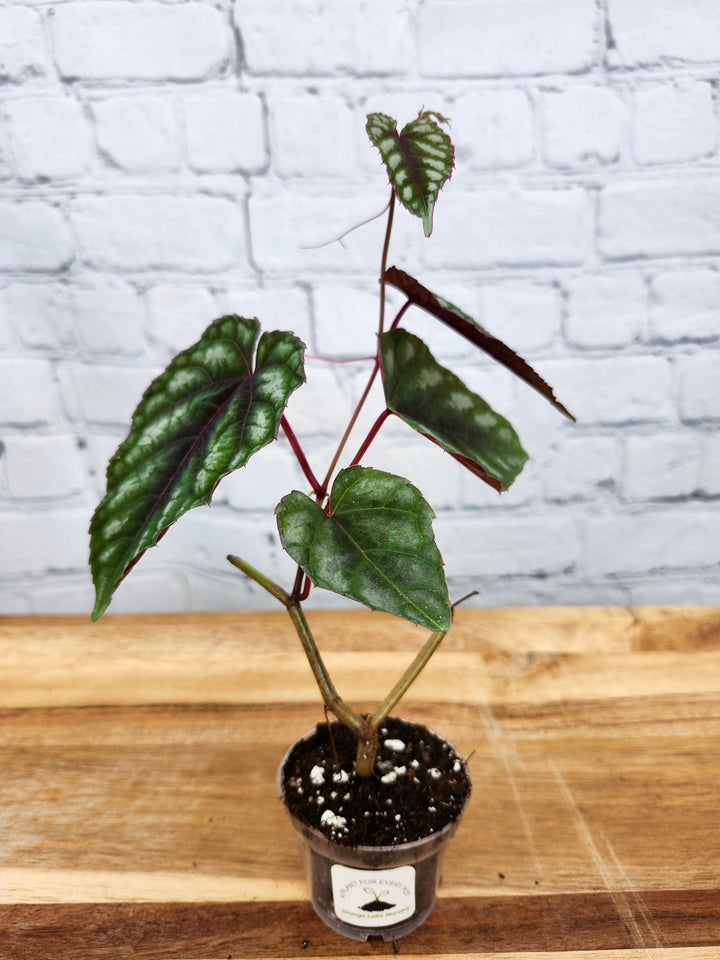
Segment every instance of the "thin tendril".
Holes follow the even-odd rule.
[[[383,216],[388,208],[390,201],[381,209],[381,211],[357,223],[350,227],[338,236],[315,244],[301,244],[299,249],[306,250],[318,249],[332,244],[336,242],[341,242],[347,236],[354,231],[367,224]]]

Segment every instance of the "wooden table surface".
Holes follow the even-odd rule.
[[[314,682],[285,612],[107,617],[96,625],[81,617],[0,618],[0,959],[5,960],[133,960],[368,956],[524,958],[709,960],[720,955],[720,608],[576,608],[461,609],[443,647],[398,712],[438,729],[470,759],[474,795],[447,855],[438,905],[423,928],[395,943],[346,941],[317,920],[307,900],[295,836],[276,795],[275,771],[288,743],[323,717]],[[341,694],[359,708],[370,708],[390,687],[425,635],[413,626],[367,611],[308,613]]]

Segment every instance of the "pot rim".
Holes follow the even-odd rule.
[[[311,737],[316,733],[317,725],[296,738],[287,749],[278,767],[276,778],[277,792],[296,831],[317,849],[327,855],[329,851],[333,851],[333,856],[344,851],[361,854],[366,853],[380,855],[384,853],[406,854],[416,860],[431,855],[435,848],[446,842],[452,835],[459,824],[471,794],[472,784],[467,763],[449,740],[425,724],[405,718],[395,718],[416,727],[421,727],[449,745],[461,760],[468,780],[469,789],[462,808],[457,818],[435,832],[411,841],[387,845],[355,844],[342,844],[327,837],[322,831],[301,821],[290,812],[285,801],[285,793],[282,786],[284,766],[296,744]]]

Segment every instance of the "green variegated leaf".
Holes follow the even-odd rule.
[[[422,220],[425,236],[430,236],[432,230],[433,212],[438,193],[452,173],[454,162],[454,149],[449,136],[438,124],[434,118],[446,123],[443,117],[430,111],[422,111],[414,120],[410,122],[398,134],[396,120],[379,112],[367,116],[366,130],[371,141],[378,149],[385,165],[396,196],[407,209]]]
[[[450,629],[451,613],[442,560],[434,540],[432,528],[433,511],[416,488],[404,478],[366,467],[354,466],[341,471],[333,483],[328,514],[312,499],[297,490],[282,499],[276,510],[279,533],[284,547],[315,584],[358,601],[373,609],[388,612],[437,631]]]
[[[259,321],[230,315],[214,321],[196,344],[176,356],[165,371],[151,383],[134,413],[129,433],[109,463],[107,474],[107,492],[95,512],[90,527],[90,560],[96,592],[95,620],[106,610],[115,588],[148,547],[154,546],[169,526],[191,508],[210,501],[213,490],[222,477],[246,463],[249,457],[277,436],[280,420],[289,395],[304,381],[303,356],[304,344],[288,332],[264,332],[259,340]]]
[[[471,391],[455,374],[438,364],[422,340],[402,329],[396,329],[380,335],[380,346],[383,370],[383,381],[387,406],[413,428],[442,447],[466,467],[499,491],[507,489],[521,471],[528,457],[511,425],[479,396]]]

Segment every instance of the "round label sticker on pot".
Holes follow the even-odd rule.
[[[334,910],[338,918],[349,924],[361,927],[380,927],[389,926],[409,919],[415,912],[415,869],[411,864],[388,869],[378,870],[357,869],[334,863],[331,868],[331,874]]]

